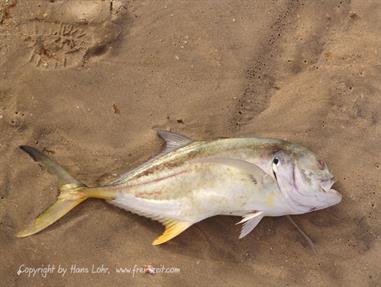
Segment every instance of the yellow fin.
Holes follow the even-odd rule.
[[[22,231],[17,233],[16,236],[20,238],[22,237],[26,237],[39,232],[58,220],[76,206],[82,202],[87,199],[86,195],[78,191],[73,190],[73,191],[61,193],[57,201],[38,217]]]
[[[89,197],[84,193],[85,185],[71,176],[66,170],[44,154],[32,147],[28,146],[20,146],[20,148],[36,161],[47,169],[47,172],[57,176],[60,193],[56,202],[38,217],[22,231],[16,234],[17,237],[26,237],[36,233],[44,229],[58,220],[76,206],[87,199]]]
[[[168,241],[175,237],[192,225],[192,223],[173,220],[167,220],[162,222],[166,229],[165,230],[163,234],[155,240],[153,241],[152,245],[159,245]]]

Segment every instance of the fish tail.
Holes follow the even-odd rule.
[[[20,146],[21,149],[34,159],[38,163],[46,168],[48,172],[56,176],[58,180],[59,195],[55,203],[48,208],[23,230],[16,234],[17,237],[26,237],[39,232],[58,220],[75,207],[90,197],[86,192],[86,185],[75,179],[63,168],[47,156],[33,147],[27,146]]]

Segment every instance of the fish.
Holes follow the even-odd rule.
[[[242,224],[239,239],[247,236],[259,223],[265,217],[275,217],[302,214],[326,208],[341,203],[342,195],[332,187],[335,180],[326,163],[307,148],[284,140],[255,137],[220,138],[212,140],[204,140],[194,141],[184,135],[164,130],[157,130],[158,135],[166,142],[162,152],[141,165],[123,174],[114,180],[101,186],[89,186],[71,176],[67,170],[43,153],[30,146],[19,147],[49,172],[57,177],[59,193],[57,200],[23,230],[15,235],[20,238],[30,236],[43,230],[58,220],[79,204],[90,198],[100,199],[125,210],[162,223],[165,228],[164,232],[151,243],[155,245],[160,245],[174,238],[196,223],[216,215],[238,216],[242,218],[237,224]]]

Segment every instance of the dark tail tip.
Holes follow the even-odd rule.
[[[39,157],[37,156],[41,153],[38,150],[30,146],[25,145],[21,145],[20,147],[19,145],[19,148],[28,154],[33,160],[38,161]]]
[[[23,145],[20,145],[19,148],[25,151],[25,149],[26,149],[30,146]]]

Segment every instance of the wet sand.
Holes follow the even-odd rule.
[[[19,1],[0,1],[0,277],[4,286],[103,286],[107,285],[168,286],[381,286],[380,146],[381,74],[381,3],[377,1],[229,1],[74,1]],[[335,207],[294,218],[314,240],[319,253],[315,256],[287,218],[265,218],[249,236],[239,240],[238,218],[220,216],[206,220],[192,227],[167,244],[156,247],[150,244],[163,230],[159,223],[128,213],[101,201],[89,200],[75,209],[54,225],[37,235],[19,240],[14,235],[55,200],[57,192],[55,179],[16,147],[25,143],[44,151],[64,166],[77,178],[90,185],[104,183],[156,154],[162,148],[162,142],[152,129],[156,127],[173,130],[197,139],[251,135],[281,138],[307,146],[325,159],[338,181],[334,187],[343,194],[343,202]],[[163,274],[131,273],[117,273],[115,268],[131,268],[148,265],[180,268],[180,272]],[[69,268],[64,276],[56,270],[43,278],[40,273],[30,278],[24,273],[17,274],[20,266],[37,268],[50,265]],[[109,268],[106,273],[92,273],[93,266]]]

